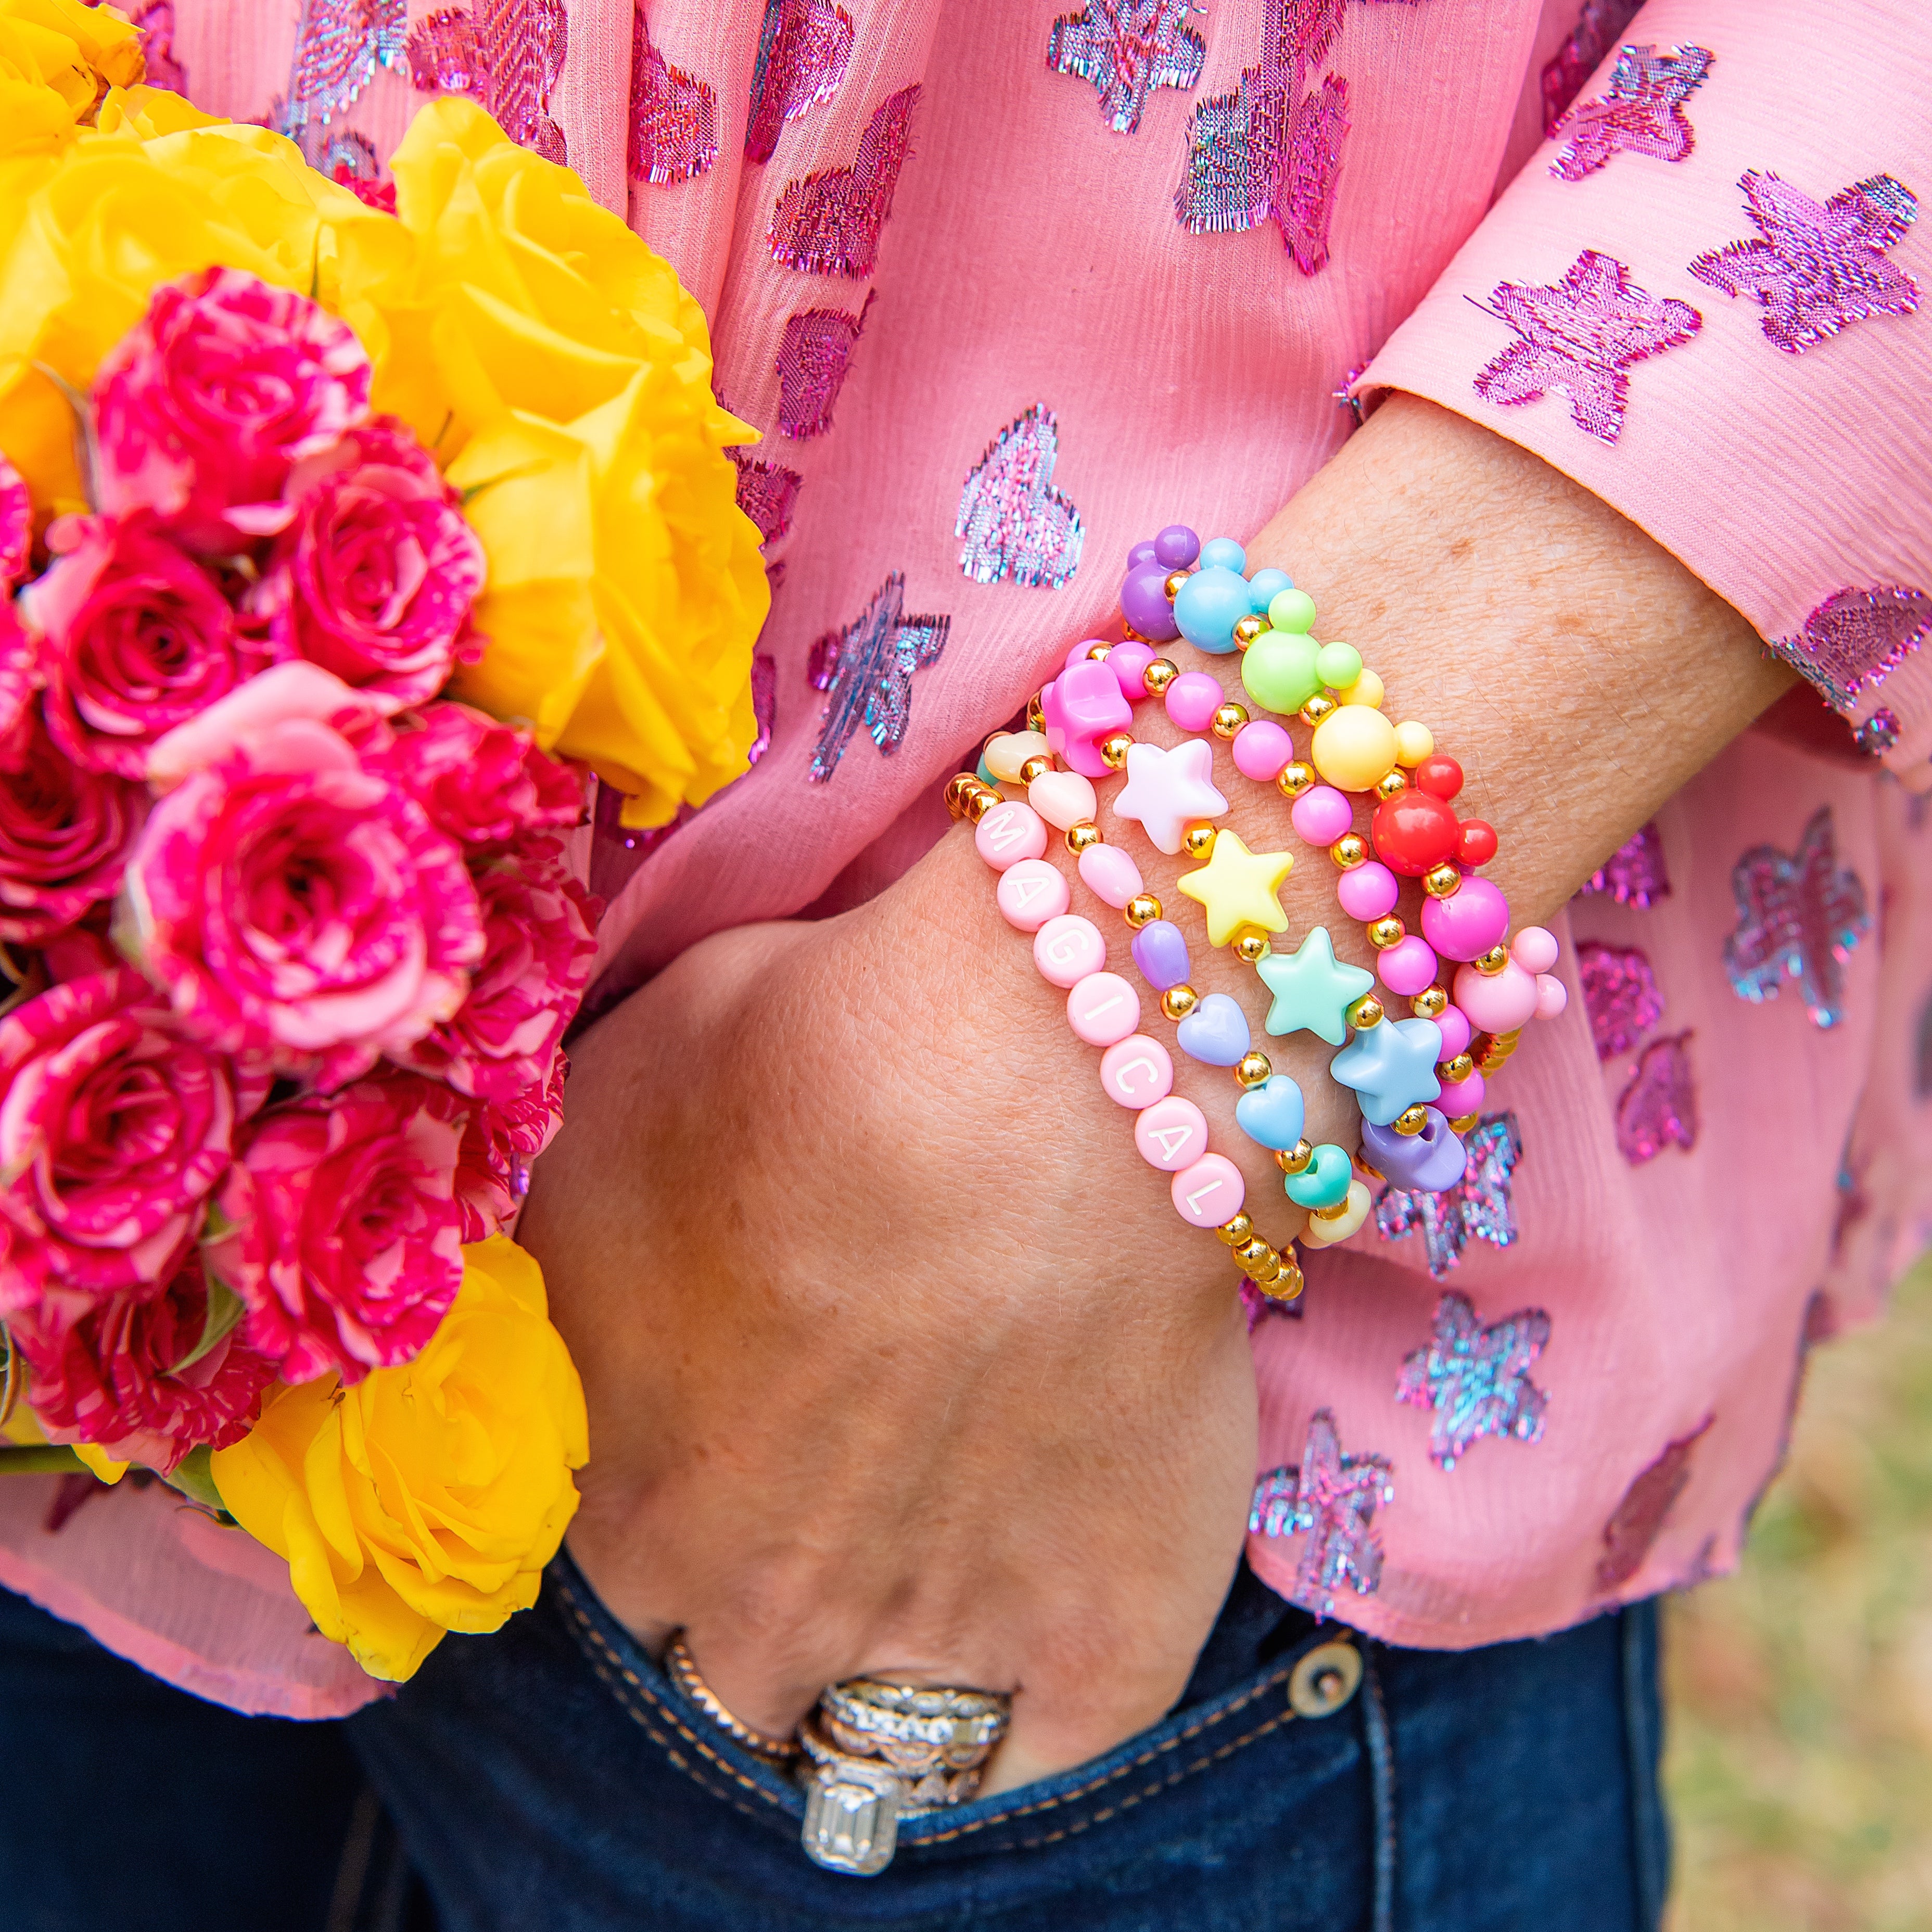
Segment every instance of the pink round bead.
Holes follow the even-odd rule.
[[[1145,670],[1158,653],[1150,646],[1131,640],[1114,645],[1106,661],[1108,668],[1114,672],[1123,695],[1131,705],[1143,700],[1148,695],[1143,680]]]
[[[1034,947],[1034,963],[1044,979],[1059,988],[1070,988],[1082,978],[1104,968],[1106,958],[1106,942],[1094,923],[1078,914],[1065,914],[1048,920],[1036,933]]]
[[[1294,747],[1289,733],[1280,725],[1270,721],[1256,720],[1241,728],[1232,741],[1232,754],[1236,767],[1246,776],[1258,782],[1271,783],[1294,758]]]
[[[1202,1228],[1217,1228],[1241,1210],[1245,1195],[1245,1182],[1238,1168],[1225,1156],[1210,1153],[1174,1175],[1170,1189],[1176,1210],[1190,1225]]]
[[[1106,1047],[1130,1037],[1137,1029],[1140,1015],[1139,996],[1130,981],[1111,973],[1100,971],[1090,974],[1076,984],[1068,994],[1066,1009],[1069,1024],[1078,1037],[1091,1046]]]
[[[1447,1062],[1467,1050],[1473,1033],[1468,1018],[1453,1002],[1436,1021],[1442,1036],[1441,1058]]]
[[[1219,680],[1205,673],[1186,671],[1172,680],[1164,696],[1168,716],[1181,730],[1198,732],[1209,728],[1216,711],[1227,700]]]
[[[1568,998],[1567,988],[1562,981],[1554,975],[1546,972],[1538,974],[1536,981],[1538,989],[1537,1017],[1551,1020],[1558,1016],[1566,1010]]]
[[[1456,974],[1453,992],[1455,1003],[1463,1010],[1474,1026],[1493,1034],[1508,1032],[1524,1026],[1536,1013],[1539,997],[1537,980],[1511,961],[1499,974],[1486,977],[1470,964],[1460,967]]]
[[[1029,805],[1010,800],[990,809],[980,820],[974,831],[975,846],[981,858],[992,868],[1002,872],[1022,860],[1039,860],[1046,850],[1047,835],[1045,824]]]
[[[1464,1082],[1442,1087],[1437,1100],[1432,1103],[1448,1119],[1453,1120],[1480,1111],[1484,1100],[1486,1084],[1484,1075],[1473,1071]]]
[[[1295,803],[1290,814],[1296,832],[1311,845],[1329,847],[1352,828],[1354,812],[1348,800],[1338,789],[1319,784],[1307,791]]]
[[[1078,864],[1082,880],[1103,902],[1118,910],[1143,891],[1142,876],[1135,860],[1120,846],[1104,843],[1090,847],[1079,856]]]
[[[1393,993],[1406,997],[1418,994],[1434,981],[1438,968],[1437,956],[1425,941],[1416,934],[1408,934],[1394,945],[1380,952],[1376,965],[1382,984]]]
[[[1366,923],[1379,919],[1394,910],[1400,897],[1400,883],[1394,872],[1378,861],[1370,860],[1341,874],[1337,884],[1338,898],[1344,910],[1352,918]]]
[[[1090,638],[1080,640],[1069,649],[1064,662],[1064,668],[1070,668],[1075,664],[1088,659],[1090,649],[1095,644],[1106,640]]]
[[[1531,926],[1521,929],[1510,942],[1510,952],[1517,964],[1532,974],[1544,974],[1552,970],[1559,954],[1559,944],[1554,935],[1541,927]]]
[[[1159,1041],[1136,1033],[1108,1048],[1102,1057],[1100,1070],[1101,1084],[1109,1098],[1124,1107],[1137,1111],[1169,1103],[1173,1073],[1171,1056]]]
[[[1180,1096],[1168,1096],[1144,1108],[1136,1120],[1134,1132],[1135,1146],[1144,1161],[1160,1171],[1172,1173],[1192,1166],[1208,1151],[1208,1126],[1197,1106]]]
[[[1001,873],[997,890],[998,908],[1008,922],[1022,932],[1032,933],[1067,910],[1071,895],[1065,878],[1054,866],[1040,858],[1022,859]]]
[[[1486,879],[1466,877],[1456,894],[1448,898],[1427,898],[1423,905],[1423,934],[1438,954],[1455,962],[1472,962],[1501,940],[1508,929],[1508,903],[1499,890]]]

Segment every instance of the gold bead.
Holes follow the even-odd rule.
[[[1412,1105],[1396,1116],[1392,1124],[1396,1132],[1406,1136],[1412,1136],[1420,1133],[1427,1122],[1428,1109],[1424,1104],[1418,1102]]]
[[[1135,742],[1130,734],[1117,732],[1100,742],[1098,748],[1103,760],[1112,770],[1120,770],[1125,764],[1128,753]]]
[[[1036,754],[1025,760],[1021,766],[1020,778],[1022,782],[1030,786],[1034,780],[1054,770],[1054,760],[1050,755]]]
[[[1300,709],[1300,716],[1304,722],[1311,727],[1318,726],[1338,708],[1335,700],[1321,693],[1308,699]]]
[[[965,815],[968,799],[982,782],[972,773],[960,772],[947,781],[944,796],[950,815],[956,821]]]
[[[1412,1012],[1418,1017],[1436,1020],[1445,1010],[1450,1002],[1448,992],[1437,982],[1426,988],[1411,999]]]
[[[1478,1124],[1479,1117],[1474,1112],[1452,1119],[1448,1124],[1452,1131],[1460,1137],[1468,1134]]]
[[[1216,828],[1210,824],[1202,822],[1190,824],[1182,835],[1182,848],[1187,856],[1198,860],[1206,860],[1212,853],[1216,842]]]
[[[1284,1255],[1282,1271],[1278,1280],[1265,1286],[1264,1291],[1274,1299],[1283,1301],[1292,1301],[1298,1298],[1304,1291],[1305,1282],[1300,1266]]]
[[[1294,1148],[1286,1150],[1277,1150],[1275,1156],[1277,1164],[1286,1174],[1295,1174],[1304,1172],[1313,1158],[1314,1145],[1304,1136],[1298,1139]]]
[[[1164,581],[1164,592],[1170,603],[1177,597],[1180,590],[1188,580],[1189,573],[1184,570],[1178,570],[1171,573]]]
[[[1165,989],[1159,996],[1159,1004],[1162,1014],[1171,1021],[1179,1022],[1193,1012],[1198,1004],[1198,995],[1190,986],[1183,983]]]
[[[1381,1024],[1384,1018],[1385,1010],[1379,998],[1372,992],[1364,994],[1346,1009],[1346,1016],[1349,1024],[1358,1030],[1366,1030]]]
[[[1346,1216],[1348,1210],[1349,1204],[1346,1195],[1342,1200],[1328,1207],[1309,1210],[1311,1218],[1326,1222],[1338,1221]]]
[[[1424,890],[1432,897],[1442,899],[1451,897],[1460,889],[1463,875],[1454,863],[1445,862],[1430,870],[1423,878]]]
[[[1510,956],[1507,946],[1499,942],[1480,956],[1473,962],[1478,971],[1485,976],[1499,976],[1510,964]]]
[[[1256,1234],[1234,1249],[1234,1259],[1246,1270],[1258,1265],[1276,1253],[1271,1244]]]
[[[1131,898],[1124,909],[1124,915],[1129,926],[1136,930],[1162,917],[1162,905],[1158,898],[1150,894],[1142,893]]]
[[[982,786],[968,799],[965,816],[970,822],[976,825],[986,813],[997,806],[1004,802],[1003,794],[992,788]]]
[[[1396,944],[1406,937],[1406,928],[1401,918],[1389,914],[1374,921],[1366,928],[1366,935],[1371,944],[1378,950],[1384,950]]]
[[[1069,852],[1076,856],[1104,842],[1104,836],[1100,829],[1093,820],[1078,820],[1066,829],[1064,841]]]
[[[1250,614],[1238,620],[1234,627],[1233,635],[1238,650],[1244,650],[1270,628],[1268,620],[1264,616]]]
[[[1268,1056],[1258,1051],[1250,1051],[1237,1063],[1233,1070],[1237,1082],[1245,1088],[1261,1086],[1270,1077],[1273,1070]]]
[[[1318,782],[1318,776],[1312,766],[1304,761],[1297,760],[1289,763],[1278,776],[1276,782],[1278,789],[1289,800],[1298,800]]]
[[[1165,657],[1156,657],[1150,662],[1143,672],[1142,680],[1144,688],[1150,695],[1156,698],[1162,697],[1168,688],[1180,674],[1178,666]]]
[[[1271,1251],[1270,1258],[1256,1267],[1243,1270],[1250,1281],[1264,1293],[1272,1294],[1276,1285],[1283,1279],[1285,1270],[1282,1258],[1278,1251]]]
[[[1121,626],[1124,640],[1132,642],[1145,642],[1145,639],[1129,624],[1124,620]]]
[[[1245,706],[1236,702],[1228,702],[1217,708],[1211,719],[1211,730],[1215,736],[1226,740],[1231,740],[1250,721],[1250,715]]]
[[[1036,731],[1044,731],[1045,721],[1040,694],[1036,692],[1028,700],[1027,716],[1029,728]]]
[[[1109,655],[1113,647],[1111,643],[1102,640],[1090,645],[1086,656],[1090,661],[1104,662]]]
[[[1365,863],[1370,855],[1367,843],[1360,835],[1352,832],[1344,835],[1329,848],[1330,858],[1338,868],[1343,870],[1352,870]]]
[[[1256,965],[1271,952],[1271,943],[1267,933],[1254,928],[1248,928],[1241,932],[1235,940],[1234,949],[1238,956],[1246,964]]]
[[[1384,1183],[1386,1178],[1381,1170],[1374,1166],[1358,1151],[1353,1157],[1353,1164],[1356,1172],[1372,1184],[1379,1185]]]
[[[1469,1078],[1475,1068],[1473,1056],[1466,1051],[1440,1065],[1438,1070],[1438,1078],[1445,1085],[1456,1085]]]
[[[1513,1054],[1520,1039],[1520,1028],[1501,1035],[1482,1035],[1473,1044],[1472,1051],[1477,1069],[1486,1074],[1504,1064]]]
[[[1386,773],[1376,782],[1373,789],[1378,796],[1384,800],[1397,796],[1408,788],[1409,782],[1406,773],[1396,767]]]
[[[1252,1233],[1253,1225],[1250,1216],[1244,1210],[1237,1213],[1229,1221],[1220,1226],[1216,1231],[1218,1238],[1232,1246],[1246,1240]]]

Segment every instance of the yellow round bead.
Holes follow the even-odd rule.
[[[1252,1235],[1253,1226],[1251,1217],[1244,1211],[1238,1212],[1228,1222],[1221,1225],[1216,1230],[1218,1238],[1231,1246],[1245,1241]]]
[[[1099,826],[1091,820],[1078,820],[1066,830],[1064,841],[1067,850],[1076,856],[1104,842],[1104,836]]]
[[[994,807],[1004,802],[1001,794],[995,789],[982,785],[968,796],[965,807],[965,817],[975,825]]]
[[[1198,1003],[1198,996],[1190,986],[1183,983],[1165,989],[1160,995],[1159,1002],[1161,1011],[1167,1018],[1177,1022],[1186,1018],[1194,1011]]]
[[[1243,932],[1234,941],[1234,952],[1246,964],[1256,965],[1271,952],[1271,941],[1265,932],[1251,928]]]
[[[1190,824],[1182,835],[1182,849],[1190,858],[1204,861],[1211,856],[1216,839],[1216,828],[1210,824],[1203,822]]]
[[[974,774],[962,772],[949,779],[944,791],[944,799],[950,815],[956,820],[965,816],[968,800],[974,791],[979,788],[980,782]]]
[[[1163,657],[1156,657],[1148,664],[1142,674],[1143,686],[1150,695],[1157,698],[1162,696],[1168,687],[1180,674],[1178,665]]]
[[[1390,915],[1375,920],[1366,928],[1366,935],[1371,944],[1379,951],[1396,945],[1406,936],[1406,927],[1400,917]]]
[[[1344,835],[1329,848],[1331,860],[1341,870],[1352,870],[1366,862],[1370,855],[1366,841],[1359,834],[1351,832]]]
[[[1053,760],[1050,754],[1039,754],[1028,758],[1021,766],[1019,776],[1021,782],[1030,786],[1034,780],[1054,770]]]
[[[1392,1124],[1396,1132],[1406,1136],[1412,1136],[1420,1133],[1426,1124],[1428,1109],[1422,1103],[1418,1102],[1402,1111]]]
[[[1239,704],[1230,702],[1216,709],[1211,721],[1211,728],[1214,735],[1225,740],[1232,740],[1250,721],[1250,715],[1246,708]]]
[[[1124,916],[1130,927],[1137,930],[1163,916],[1161,902],[1154,895],[1142,893],[1130,899],[1124,910]]]
[[[1474,1070],[1474,1064],[1472,1055],[1465,1052],[1441,1065],[1438,1070],[1438,1077],[1444,1084],[1456,1085],[1468,1078]]]
[[[1368,791],[1396,761],[1395,728],[1380,712],[1353,703],[1340,706],[1316,726],[1311,748],[1311,758],[1324,778],[1343,791]]]
[[[1400,765],[1412,769],[1433,754],[1434,748],[1433,734],[1426,725],[1411,719],[1399,724],[1396,728],[1396,756]]]
[[[1304,761],[1295,760],[1287,765],[1278,776],[1276,782],[1283,796],[1291,800],[1298,800],[1318,782],[1318,776],[1312,766]]]
[[[1354,682],[1339,694],[1344,706],[1378,709],[1384,701],[1385,690],[1383,681],[1376,672],[1365,668]]]
[[[1323,694],[1318,694],[1307,700],[1300,708],[1299,715],[1303,721],[1312,727],[1318,726],[1338,709],[1334,700]]]
[[[1261,1285],[1272,1299],[1284,1301],[1293,1301],[1303,1292],[1305,1283],[1300,1267],[1287,1256],[1283,1256],[1282,1273],[1274,1281]]]
[[[1258,1051],[1251,1051],[1243,1057],[1233,1069],[1235,1078],[1244,1088],[1262,1085],[1271,1076],[1273,1070],[1268,1056]]]
[[[1112,770],[1118,770],[1125,765],[1128,753],[1135,742],[1131,735],[1125,733],[1116,733],[1102,740],[1098,748],[1103,760]]]
[[[1180,588],[1187,582],[1189,573],[1184,570],[1178,570],[1170,574],[1163,584],[1165,593],[1170,603],[1176,598]]]
[[[1312,1160],[1314,1150],[1312,1144],[1304,1136],[1298,1139],[1293,1150],[1277,1150],[1275,1156],[1277,1164],[1286,1174],[1297,1174],[1304,1171]]]
[[[1381,1024],[1384,1018],[1385,1009],[1378,998],[1373,992],[1364,994],[1347,1008],[1346,1015],[1349,1025],[1358,1030],[1364,1030]]]
[[[1445,862],[1424,874],[1423,882],[1425,891],[1432,897],[1440,898],[1452,897],[1460,888],[1462,876],[1459,868],[1452,863]]]
[[[1413,997],[1411,1001],[1412,1012],[1418,1017],[1436,1020],[1445,1011],[1450,1002],[1448,990],[1438,982],[1430,986]]]

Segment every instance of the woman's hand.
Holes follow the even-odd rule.
[[[1229,1256],[1214,1238],[1181,1225],[1049,988],[994,908],[989,878],[960,827],[891,891],[838,920],[731,932],[698,946],[578,1043],[566,1127],[538,1167],[519,1236],[540,1260],[587,1388],[593,1450],[572,1549],[614,1611],[649,1641],[681,1624],[716,1692],[748,1722],[787,1731],[828,1682],[872,1670],[1016,1693],[1012,1728],[988,1788],[1013,1786],[1095,1756],[1161,1716],[1181,1691],[1238,1560],[1255,1467],[1255,1393]],[[1552,915],[1585,876],[1782,688],[1741,619],[1640,532],[1526,452],[1430,405],[1395,398],[1250,548],[1251,564],[1282,561],[1318,600],[1323,637],[1347,636],[1384,676],[1392,713],[1424,718],[1468,774],[1461,809],[1497,824],[1504,849],[1491,868],[1523,923]],[[1228,772],[1224,786],[1246,842],[1302,853],[1282,896],[1295,936],[1322,920],[1359,961],[1366,950],[1334,908],[1329,868],[1292,838],[1284,802]],[[1208,1112],[1216,1147],[1242,1163],[1258,1230],[1282,1246],[1300,1228],[1270,1159],[1235,1130],[1232,1082],[1178,1058],[1182,1088]],[[1322,1076],[1327,1053],[1299,1036],[1265,1046],[1309,1094],[1310,1136],[1352,1142],[1353,1106]],[[1246,969],[1195,943],[1193,984],[1259,1003]],[[1133,840],[1150,889],[1170,901],[1178,868]],[[1106,920],[1114,969],[1131,974],[1119,922]],[[1136,734],[1177,736],[1145,705]]]

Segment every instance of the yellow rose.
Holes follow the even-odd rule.
[[[32,21],[12,19],[0,8],[0,153],[10,154],[52,142],[78,124],[94,106],[98,92],[94,77],[73,38]]]
[[[0,22],[14,22],[61,34],[74,43],[80,58],[94,76],[89,94],[104,87],[130,87],[145,78],[146,66],[142,34],[121,11],[110,5],[90,6],[79,0],[0,0]]]
[[[248,1532],[289,1562],[292,1585],[323,1635],[346,1645],[370,1675],[398,1682],[410,1678],[446,1630],[490,1632],[536,1598],[542,1569],[554,1555],[579,1499],[570,1474],[588,1458],[581,1386],[562,1341],[548,1319],[542,1277],[536,1262],[505,1237],[466,1247],[464,1285],[432,1340],[412,1364],[374,1372],[346,1390],[332,1377],[274,1392],[249,1436],[211,1458],[222,1502]]]

